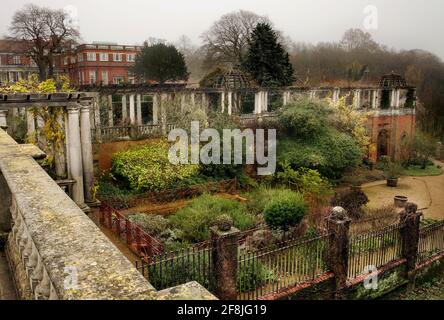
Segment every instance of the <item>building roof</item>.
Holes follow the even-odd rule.
[[[0,52],[5,53],[25,53],[27,49],[27,44],[25,41],[13,40],[4,39],[0,39]]]

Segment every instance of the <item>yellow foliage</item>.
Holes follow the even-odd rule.
[[[357,110],[352,106],[348,106],[346,102],[347,96],[344,96],[336,102],[330,101],[330,105],[334,112],[335,116],[336,124],[339,130],[346,132],[353,136],[363,151],[367,151],[370,143],[370,139],[367,133],[366,125],[367,121],[367,114],[363,112]]]

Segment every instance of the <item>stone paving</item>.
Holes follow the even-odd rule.
[[[16,300],[16,294],[9,268],[4,252],[0,251],[0,300]]]
[[[369,207],[380,207],[384,205],[394,204],[394,197],[398,195],[408,197],[410,202],[416,203],[423,212],[425,217],[440,220],[444,220],[444,175],[438,176],[416,177],[403,177],[399,179],[398,187],[394,188],[387,187],[385,181],[379,181],[363,185],[363,189],[370,200]],[[436,163],[442,165],[444,168],[444,163],[436,161]]]

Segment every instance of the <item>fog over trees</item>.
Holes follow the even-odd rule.
[[[439,136],[444,140],[444,64],[438,56],[423,50],[393,50],[386,45],[377,43],[370,34],[359,29],[344,30],[344,37],[339,41],[314,44],[300,42],[296,39],[291,39],[285,36],[285,30],[277,30],[281,44],[287,49],[299,84],[310,86],[331,85],[361,85],[377,83],[382,75],[392,72],[398,73],[406,77],[408,84],[417,87],[419,99],[421,103],[418,107],[418,114],[419,126],[424,130]],[[217,21],[202,35],[203,43],[201,47],[194,45],[185,36],[177,44],[186,39],[186,45],[178,45],[179,49],[183,51],[191,74],[190,81],[197,83],[205,75],[217,68],[228,68],[237,67],[247,51],[251,32],[258,23],[265,22],[272,24],[267,17],[257,15],[251,12],[241,11],[226,14]]]

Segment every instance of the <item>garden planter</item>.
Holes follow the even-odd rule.
[[[398,178],[390,178],[388,179],[387,180],[387,186],[390,187],[397,187],[398,182]]]
[[[408,201],[408,198],[404,196],[395,196],[394,201],[395,206],[399,208],[405,208],[406,205]]]

